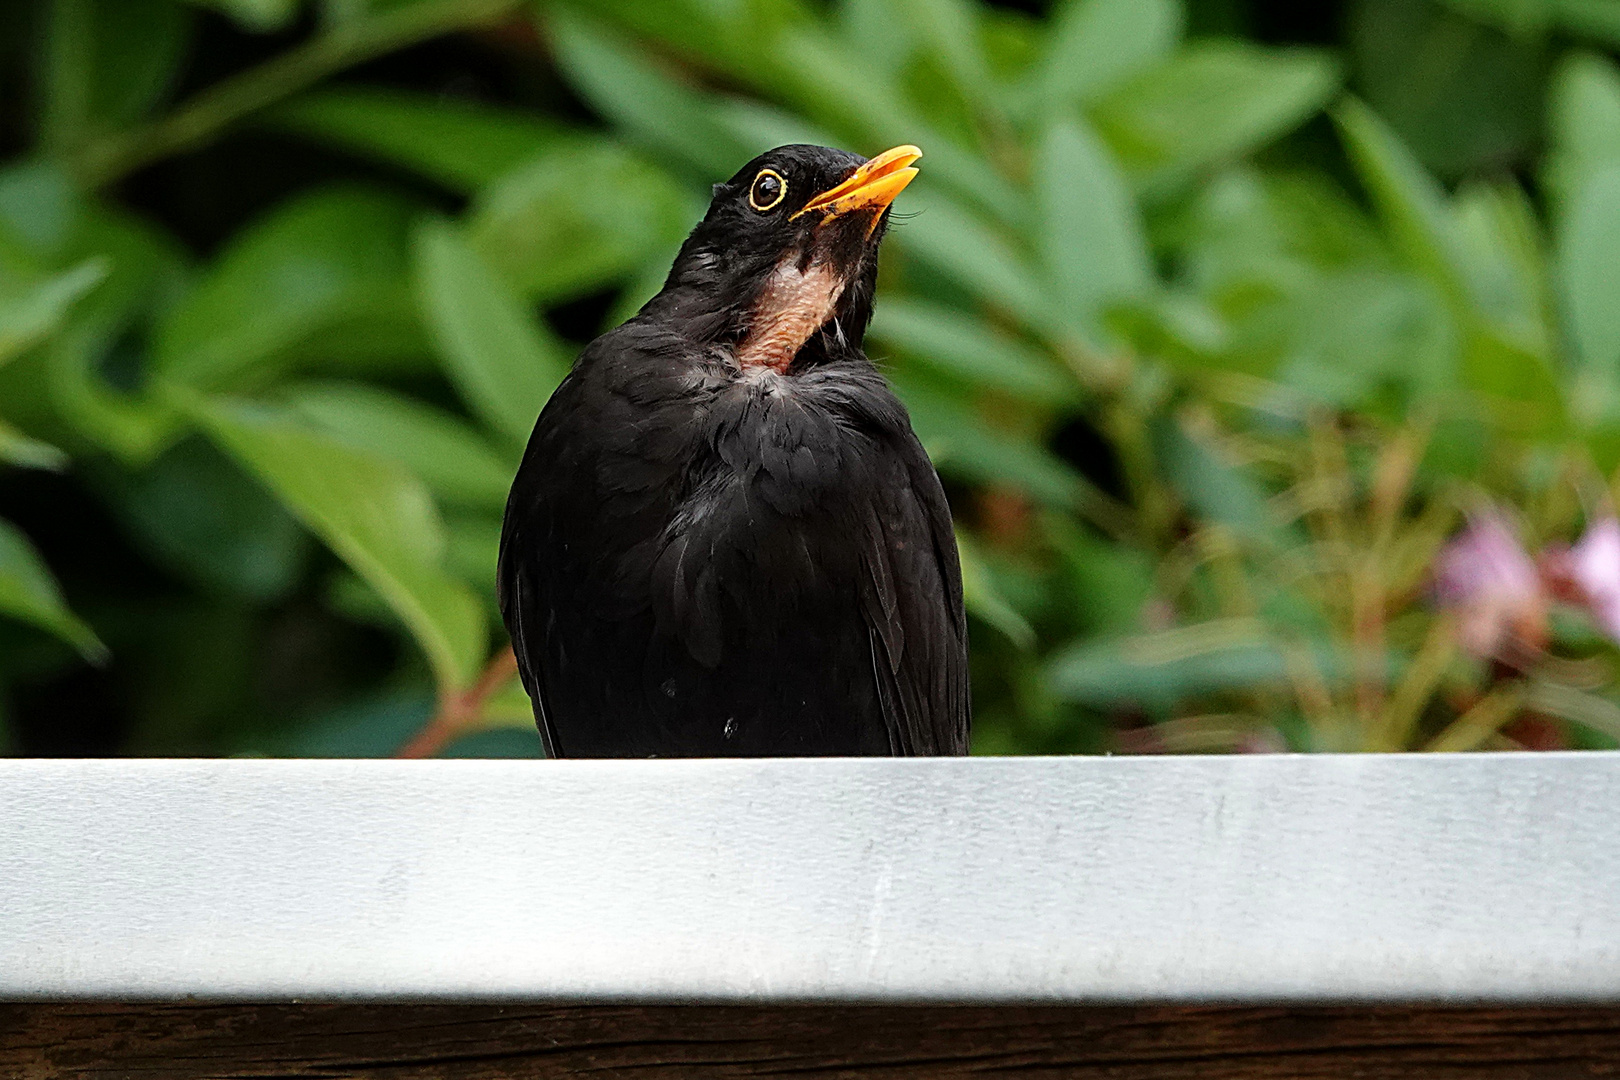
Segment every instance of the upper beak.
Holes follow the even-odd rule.
[[[860,166],[845,180],[833,187],[814,196],[792,219],[810,211],[823,210],[829,218],[862,209],[876,210],[872,220],[875,227],[879,215],[919,172],[912,164],[923,155],[914,145],[902,145],[883,152]]]

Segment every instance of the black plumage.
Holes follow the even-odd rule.
[[[969,721],[965,624],[958,559],[945,495],[903,407],[861,348],[874,299],[878,249],[892,199],[914,174],[915,148],[902,147],[871,160],[819,146],[787,146],[765,153],[716,189],[709,211],[684,244],[662,290],[634,318],[588,345],[537,421],[507,504],[498,571],[501,607],[549,754],[576,757],[965,754]]]

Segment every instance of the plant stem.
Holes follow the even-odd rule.
[[[1488,739],[1518,714],[1522,707],[1524,696],[1522,687],[1516,683],[1499,687],[1480,700],[1454,721],[1422,749],[1428,752],[1456,752],[1472,750]]]
[[[477,728],[483,719],[484,707],[489,697],[518,672],[514,652],[506,647],[491,660],[476,684],[463,692],[447,691],[441,695],[438,712],[395,756],[399,758],[426,758],[434,756],[459,737]]]
[[[419,0],[419,2],[339,25],[266,62],[199,93],[169,115],[143,127],[110,136],[83,149],[76,160],[77,174],[88,187],[100,187],[165,157],[198,146],[228,126],[300,91],[343,68],[462,27],[490,20],[514,6],[514,0]]]
[[[1173,525],[1173,508],[1166,493],[1158,481],[1153,449],[1145,416],[1120,396],[1104,402],[1102,414],[1102,431],[1113,440],[1120,461],[1121,469],[1135,509],[1135,523],[1138,542],[1157,558],[1174,546]]]
[[[45,20],[43,83],[39,134],[44,147],[52,153],[72,144],[84,131],[90,112],[92,58],[89,54],[94,17],[86,0],[56,0],[49,7]]]
[[[1390,697],[1386,700],[1369,749],[1382,752],[1397,752],[1407,748],[1423,711],[1457,651],[1455,619],[1450,615],[1443,613],[1435,616],[1423,643]]]

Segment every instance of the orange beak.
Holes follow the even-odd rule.
[[[875,227],[881,213],[918,173],[918,169],[910,166],[922,156],[920,149],[912,145],[902,145],[883,152],[860,166],[845,180],[833,187],[814,196],[793,218],[812,211],[824,211],[827,219],[858,210],[874,210],[871,227]]]

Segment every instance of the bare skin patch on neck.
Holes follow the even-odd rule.
[[[767,367],[784,374],[800,348],[815,332],[832,318],[845,285],[844,280],[826,263],[816,263],[802,269],[796,256],[784,260],[771,275],[754,306],[747,335],[736,349],[736,359],[743,369]]]

